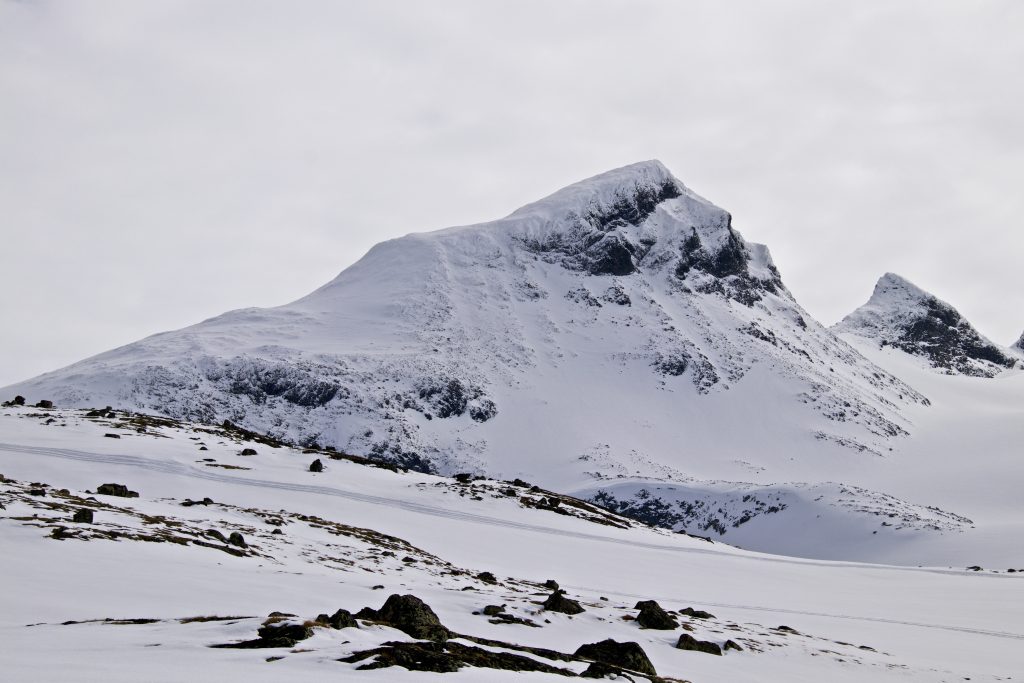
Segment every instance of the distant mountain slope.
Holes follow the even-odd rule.
[[[874,340],[883,346],[889,345],[908,353],[926,359],[932,367],[947,373],[984,377],[992,377],[1014,366],[1018,361],[1005,350],[979,334],[974,328],[956,309],[901,277],[888,272],[879,280],[869,301],[834,326],[833,330],[838,333],[847,333]]]

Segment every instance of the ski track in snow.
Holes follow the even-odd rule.
[[[182,463],[159,461],[132,455],[104,454],[68,449],[22,445],[0,442],[0,451],[132,467],[169,474],[250,487],[284,490],[343,498],[369,504],[391,507],[415,513],[485,525],[519,529],[537,533],[670,552],[725,556],[747,561],[830,567],[842,567],[884,571],[918,572],[947,574],[942,569],[820,561],[792,558],[737,554],[711,549],[690,548],[622,539],[511,521],[489,516],[448,510],[444,508],[338,489],[333,487],[251,479],[205,471]],[[1015,640],[1024,640],[1024,634],[875,617],[796,610],[769,606],[706,602],[701,600],[690,600],[707,606],[888,624],[924,628]],[[623,597],[649,599],[649,596],[581,586],[569,586],[574,589],[608,593]],[[1005,578],[998,575],[980,574],[976,578]],[[687,602],[684,598],[672,597],[677,601]]]

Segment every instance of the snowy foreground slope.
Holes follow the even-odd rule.
[[[731,224],[731,215],[686,188],[658,162],[643,162],[577,183],[495,222],[408,236],[380,244],[327,285],[286,307],[234,311],[182,330],[160,334],[3,390],[64,407],[112,406],[212,424],[227,420],[292,443],[326,446],[435,473],[472,472],[505,479],[521,477],[553,490],[576,494],[651,523],[715,537],[747,548],[809,557],[919,563],[1015,562],[1022,550],[999,539],[1024,537],[1024,521],[1013,488],[1021,485],[1018,444],[1024,443],[1024,374],[1003,364],[948,354],[960,375],[935,379],[878,354],[874,332],[911,329],[899,306],[932,311],[952,321],[944,304],[927,307],[923,296],[888,297],[884,325],[831,331],[810,318],[786,288],[765,246],[746,242]],[[963,490],[980,456],[996,468],[986,474],[1010,485],[998,496],[985,495],[986,487]],[[894,336],[886,350],[935,350],[934,335]],[[931,460],[943,462],[944,478],[922,476],[921,445],[928,443]],[[970,346],[975,338],[963,331],[941,339]]]
[[[180,423],[119,412],[10,407],[0,410],[0,571],[6,590],[0,592],[0,672],[10,681],[260,681],[346,679],[393,681],[554,681],[586,672],[623,671],[611,663],[598,664],[612,649],[580,647],[608,640],[636,643],[647,659],[636,658],[616,680],[759,681],[1015,681],[1024,669],[1024,631],[1021,627],[1024,573],[991,569],[897,567],[769,556],[639,525],[521,482],[465,481],[374,467],[330,452],[290,449],[241,430]],[[553,591],[552,579],[584,610],[574,616],[542,607]],[[636,621],[643,600],[658,601],[663,622]],[[135,493],[134,498],[96,492],[103,483],[121,483]],[[381,608],[383,604],[416,606],[422,600],[439,621],[424,613]],[[675,647],[680,640],[711,650],[734,644],[721,655]],[[313,458],[324,464],[322,473],[308,471]]]

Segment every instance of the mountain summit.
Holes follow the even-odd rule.
[[[927,360],[931,366],[946,373],[990,377],[1015,366],[1017,361],[1001,348],[978,333],[972,325],[953,307],[896,274],[888,273],[880,278],[869,301],[839,322],[833,329],[839,333],[847,333],[874,340],[884,346],[888,345]]]
[[[834,481],[833,463],[884,457],[912,428],[905,409],[928,405],[924,396],[873,363],[812,319],[787,290],[765,246],[746,241],[733,226],[730,214],[691,191],[657,161],[638,163],[579,182],[493,222],[410,235],[378,244],[335,279],[298,301],[276,308],[233,311],[181,330],[156,335],[6,389],[34,400],[48,398],[63,406],[112,406],[209,423],[231,422],[293,443],[328,446],[413,468],[446,473],[474,472],[508,479],[522,477],[556,490],[603,498],[605,503],[673,527],[720,533],[790,506],[814,517],[820,500],[852,500],[836,486],[780,489],[779,481]],[[650,517],[649,482],[656,479],[671,514]]]

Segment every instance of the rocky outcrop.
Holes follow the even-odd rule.
[[[582,658],[627,670],[649,675],[657,675],[655,668],[641,646],[635,642],[618,642],[612,639],[607,639],[601,642],[583,645],[576,650],[575,655]]]
[[[833,329],[839,333],[846,333],[873,340],[883,347],[890,346],[912,355],[924,358],[933,368],[946,373],[990,378],[1016,365],[1020,361],[980,334],[954,307],[897,275],[888,272],[877,283],[869,301],[838,323]]]

